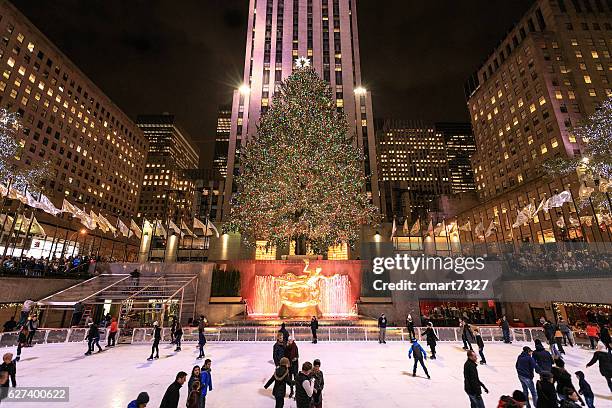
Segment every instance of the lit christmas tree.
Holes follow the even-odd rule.
[[[236,179],[238,188],[227,229],[240,232],[248,243],[265,239],[269,245],[284,246],[291,241],[296,241],[296,254],[304,254],[307,246],[321,254],[331,246],[343,243],[354,244],[358,238],[361,226],[378,222],[377,209],[370,202],[364,190],[365,182],[362,151],[348,134],[348,125],[344,115],[338,113],[329,85],[318,77],[309,64],[301,62],[290,77],[283,82],[272,106],[261,118],[256,136],[241,151],[241,173]]]

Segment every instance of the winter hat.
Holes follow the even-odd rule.
[[[526,396],[525,395],[522,391],[516,390],[515,390],[512,395],[512,397],[515,401],[520,402],[526,402],[527,400]]]
[[[532,351],[532,349],[530,347],[526,346],[523,347],[523,352],[527,352],[528,353]]]
[[[136,400],[136,404],[148,403],[150,399],[148,393],[145,392],[141,392],[138,396]]]
[[[548,381],[553,378],[553,374],[547,371],[542,371],[540,374],[541,379],[547,381]]]
[[[582,371],[576,371],[575,373],[578,378],[583,379],[584,379],[585,375]]]
[[[536,346],[541,345],[542,345],[542,343],[540,339],[535,339],[535,342],[534,342]]]

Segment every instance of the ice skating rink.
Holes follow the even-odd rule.
[[[300,363],[320,358],[325,377],[324,407],[375,407],[380,408],[403,407],[469,407],[468,399],[463,390],[462,367],[467,356],[459,344],[439,343],[438,360],[426,360],[432,379],[428,381],[419,367],[416,378],[412,377],[412,360],[407,359],[408,343],[390,342],[385,345],[369,342],[321,342],[316,345],[309,343],[299,343]],[[151,398],[149,407],[158,407],[166,388],[174,379],[177,372],[182,370],[189,374],[194,365],[202,365],[202,360],[197,360],[196,344],[183,344],[183,351],[175,353],[169,344],[160,344],[160,360],[146,361],[151,349],[149,345],[124,345],[87,357],[83,355],[86,346],[82,344],[50,344],[24,349],[21,362],[17,364],[17,382],[19,386],[69,386],[70,403],[1,403],[2,407],[34,408],[43,406],[60,407],[123,408],[142,391],[148,392]],[[210,343],[206,347],[207,357],[213,360],[213,390],[207,398],[207,407],[241,407],[254,408],[275,407],[270,389],[265,391],[262,386],[274,371],[271,359],[273,343]],[[486,344],[485,353],[489,365],[479,367],[480,378],[491,392],[483,397],[487,407],[496,407],[499,397],[521,387],[514,368],[516,359],[524,344]],[[566,368],[571,372],[576,387],[578,383],[573,374],[577,370],[583,370],[596,395],[595,406],[600,407],[612,407],[612,397],[597,367],[585,368],[592,355],[590,351],[567,347]],[[181,390],[180,408],[184,407],[187,396],[186,384]],[[295,407],[295,401],[286,399],[285,407]],[[0,348],[1,353],[15,350],[11,348]]]

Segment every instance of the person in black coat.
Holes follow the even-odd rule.
[[[176,376],[175,382],[172,383],[167,389],[164,395],[159,408],[177,408],[179,403],[180,395],[180,389],[186,381],[187,373],[180,371]]]
[[[478,358],[476,354],[472,349],[466,353],[468,358],[464,365],[463,373],[464,377],[464,389],[469,398],[471,408],[484,408],[484,402],[482,398],[482,389],[487,393],[489,392],[486,386],[479,379],[477,368],[477,362]]]
[[[378,318],[379,337],[378,338],[379,344],[386,344],[386,335],[387,319],[384,313]]]
[[[16,365],[13,359],[13,353],[5,353],[3,356],[3,361],[0,367],[0,372],[3,371],[9,373],[4,383],[0,383],[0,387],[7,388],[9,387],[9,381],[12,387],[16,387]]]
[[[437,341],[439,341],[439,339],[435,333],[434,329],[433,328],[433,323],[429,322],[425,331],[423,335],[421,336],[426,336],[426,342],[429,347],[431,352],[431,356],[430,359],[436,359],[436,349]]]
[[[100,336],[99,331],[98,325],[95,323],[90,323],[89,330],[86,338],[88,341],[88,351],[84,355],[91,355],[96,345],[98,348],[99,352],[103,351],[103,350],[99,343]]]
[[[510,328],[509,323],[505,315],[504,315],[501,320],[501,326],[503,335],[504,343],[510,344],[512,343],[510,339]]]
[[[264,386],[266,390],[273,382],[274,385],[272,393],[276,401],[275,408],[284,408],[284,400],[286,393],[286,389],[287,385],[293,386],[294,382],[290,379],[289,368],[290,364],[288,358],[284,357],[279,360],[279,365],[272,376]]]
[[[536,408],[558,408],[559,405],[555,388],[553,376],[550,372],[544,371],[540,375],[540,380],[538,380],[536,385],[537,397],[537,401]]]
[[[486,365],[486,358],[484,354],[484,342],[481,335],[478,327],[474,327],[473,332],[478,349],[481,360],[480,364]]]
[[[557,384],[556,389],[559,399],[564,400],[567,396],[567,390],[576,390],[572,382],[572,378],[570,373],[564,368],[565,363],[561,358],[555,361],[556,367],[553,367],[552,372],[554,379]],[[584,402],[580,396],[578,397],[582,405],[584,405]]]
[[[273,347],[273,360],[276,367],[279,367],[281,359],[284,357],[285,353],[285,348],[286,348],[282,333],[278,332],[280,333],[277,333],[277,340]]]
[[[608,325],[600,325],[600,340],[604,345],[608,351],[608,353],[612,353],[612,338],[610,334]]]
[[[312,343],[315,344],[318,342],[317,336],[317,332],[319,325],[318,320],[316,316],[312,316],[311,322],[310,323],[310,327],[312,335]]]
[[[283,342],[286,344],[288,340],[289,336],[289,333],[287,329],[286,328],[285,323],[282,323],[280,328],[279,331],[282,335]]]
[[[416,338],[416,336],[414,328],[414,323],[410,314],[409,313],[406,319],[406,325],[410,338]]]
[[[154,326],[153,338],[153,342],[150,356],[147,360],[151,360],[160,358],[159,357],[159,344],[161,340],[161,327],[160,329],[159,324],[156,320],[153,324]],[[155,352],[155,356],[154,358],[154,354]]]
[[[464,350],[473,350],[472,344],[474,341],[474,337],[472,332],[471,327],[467,320],[468,319],[461,319],[460,324],[460,326],[462,330],[462,336],[463,346]]]
[[[611,393],[612,391],[612,379],[611,381],[612,373],[612,355],[604,351],[604,346],[599,342],[597,351],[594,353],[593,357],[590,361],[586,366],[589,367],[593,365],[597,362],[599,362],[599,369],[601,374],[606,380]]]
[[[19,332],[18,338],[17,353],[16,362],[20,361],[21,354],[22,348],[27,346],[27,342],[28,330],[26,326],[24,326],[26,325],[22,326]]]
[[[542,371],[551,372],[553,364],[553,358],[551,354],[545,349],[540,339],[535,339],[535,350],[532,355],[532,356]]]

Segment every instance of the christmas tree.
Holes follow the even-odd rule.
[[[285,246],[291,241],[296,241],[296,254],[305,254],[306,245],[320,254],[331,246],[343,243],[354,244],[358,238],[361,225],[378,222],[377,209],[370,202],[364,190],[363,152],[349,135],[346,117],[338,112],[328,84],[319,78],[314,70],[306,65],[297,68],[282,84],[272,106],[261,118],[256,135],[241,151],[241,172],[236,179],[238,190],[233,203],[228,229],[240,232],[247,241],[264,240],[270,245]]]

